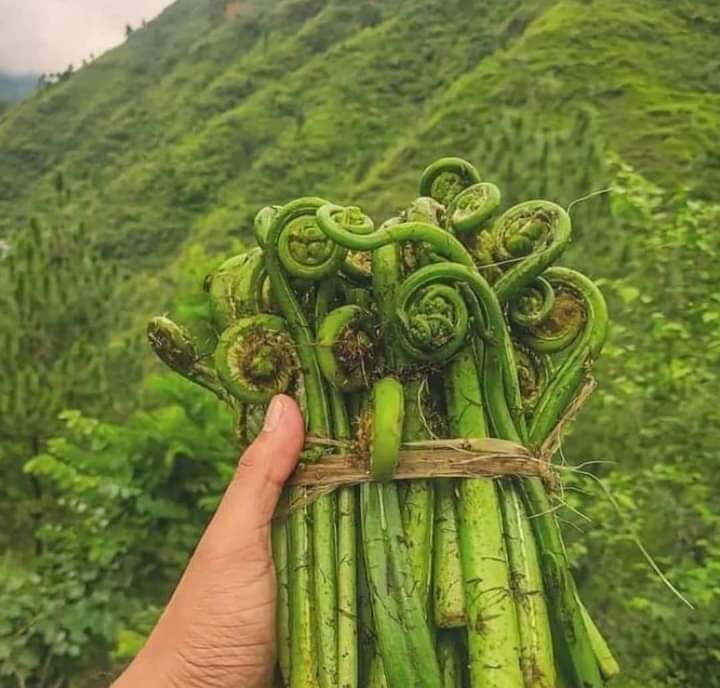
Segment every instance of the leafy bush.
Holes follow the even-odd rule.
[[[684,191],[671,196],[646,181],[630,167],[619,164],[611,206],[625,239],[604,259],[593,258],[596,271],[615,278],[602,280],[611,300],[612,338],[599,367],[600,391],[580,421],[568,450],[573,463],[593,459],[612,461],[590,469],[600,474],[622,513],[622,518],[603,492],[592,488],[594,482],[579,478],[570,480],[569,503],[592,519],[591,524],[573,519],[586,533],[574,539],[572,560],[579,561],[585,596],[619,649],[625,673],[619,685],[634,686],[711,686],[720,686],[720,544],[720,507],[715,496],[720,492],[720,478],[716,469],[720,444],[720,408],[715,400],[720,383],[720,277],[719,205],[693,200]],[[696,607],[691,611],[672,593],[641,555],[636,541],[643,542],[667,576]],[[574,492],[573,488],[592,491],[590,497]]]
[[[42,544],[42,553],[27,565],[9,558],[3,563],[0,587],[0,686],[60,686],[63,679],[112,668],[111,650],[118,660],[136,651],[175,582],[234,468],[231,418],[210,396],[182,381],[165,377],[152,379],[148,386],[149,410],[137,413],[121,426],[87,418],[77,411],[63,413],[64,433],[48,442],[47,451],[29,461],[24,468],[56,498],[36,535]]]

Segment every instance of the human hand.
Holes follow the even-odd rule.
[[[304,440],[304,423],[296,402],[286,395],[274,397],[268,409],[263,430],[241,458],[236,474],[199,544],[165,611],[142,651],[112,688],[264,688],[271,686],[275,655],[275,628],[276,584],[270,545],[271,520],[284,483],[296,465]]]

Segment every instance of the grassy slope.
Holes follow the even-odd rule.
[[[236,3],[237,15],[228,21],[219,0],[181,0],[129,41],[64,82],[45,91],[0,117],[0,231],[19,224],[42,203],[60,169],[74,188],[75,202],[108,253],[161,266],[189,233],[221,250],[230,236],[245,234],[254,210],[261,204],[309,192],[345,199],[355,197],[372,210],[386,212],[412,194],[418,169],[438,154],[461,153],[482,163],[498,110],[520,108],[536,112],[540,122],[557,128],[566,113],[588,102],[596,110],[603,133],[618,151],[651,177],[666,183],[687,177],[706,191],[714,191],[714,179],[694,180],[693,171],[720,152],[720,144],[712,134],[720,123],[720,95],[713,65],[720,50],[720,10],[667,0],[639,0],[628,7],[617,0],[535,0],[475,3],[464,0],[397,0],[391,3],[309,0],[247,1]],[[382,191],[390,178],[394,180],[391,195]]]
[[[429,122],[413,132],[370,172],[362,190],[370,194],[377,193],[389,182],[424,164],[428,159],[453,150],[467,151],[471,159],[483,160],[485,142],[474,134],[496,118],[498,109],[520,109],[537,112],[539,121],[550,127],[562,126],[566,114],[584,103],[597,110],[601,132],[613,148],[652,179],[674,187],[680,179],[708,194],[717,194],[720,114],[720,80],[717,75],[720,50],[720,4],[711,9],[697,3],[666,0],[638,0],[630,4],[617,0],[576,1],[560,0],[528,25],[519,38],[458,81],[446,98],[447,105]],[[702,177],[714,157],[716,175]]]
[[[0,148],[11,164],[0,164],[7,177],[5,198],[11,200],[9,218],[26,213],[38,197],[26,180],[61,169],[83,185],[78,202],[86,204],[100,241],[121,256],[171,253],[197,217],[200,236],[221,237],[244,231],[258,205],[307,192],[333,194],[344,192],[408,127],[429,117],[428,103],[495,48],[494,37],[513,14],[499,11],[502,2],[487,3],[495,9],[489,19],[485,10],[471,7],[463,13],[446,1],[398,2],[385,7],[385,16],[372,11],[372,3],[297,1],[275,3],[272,13],[244,2],[245,11],[231,22],[214,21],[204,33],[208,7],[201,3],[193,13],[183,1],[122,48],[7,118],[0,132]],[[173,24],[195,27],[190,38],[178,35],[163,48],[156,39]],[[120,79],[133,72],[132,97]],[[463,32],[469,18],[479,29]],[[109,84],[94,95],[104,77]]]

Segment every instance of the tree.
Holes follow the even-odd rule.
[[[56,498],[54,510],[46,515],[37,532],[44,545],[41,555],[24,565],[5,557],[0,563],[0,688],[34,687],[43,688],[93,688],[113,682],[107,673],[134,656],[148,634],[235,467],[231,414],[208,393],[183,380],[168,375],[145,384],[148,406],[119,424],[103,422],[72,411],[64,413],[59,436],[50,440],[45,451],[27,463],[26,469]]]
[[[60,174],[54,180],[56,205],[49,208],[44,217],[32,220],[28,229],[5,241],[10,247],[0,265],[0,413],[0,463],[4,478],[0,490],[0,519],[5,523],[4,534],[29,533],[29,521],[41,507],[39,487],[22,474],[22,464],[43,449],[46,441],[58,429],[58,415],[65,408],[78,407],[91,411],[109,410],[116,406],[118,397],[114,390],[114,370],[125,369],[122,376],[132,377],[134,344],[129,340],[108,341],[108,333],[116,327],[123,311],[116,295],[120,275],[116,268],[103,262],[91,243],[87,228],[71,219],[63,207],[68,191],[66,182]]]
[[[41,452],[24,464],[24,471],[41,485],[49,508],[45,509],[34,533],[43,546],[40,555],[24,563],[12,550],[0,563],[0,688],[26,686],[92,688],[112,682],[108,674],[127,662],[143,644],[200,534],[234,471],[236,463],[232,413],[211,394],[174,375],[147,378],[141,386],[142,409],[122,416],[116,422],[94,419],[99,414],[71,410],[63,412]],[[175,287],[172,308],[200,342],[216,335],[207,330],[209,311],[207,295],[198,289],[205,275],[219,264],[198,245],[191,247],[172,279]],[[108,307],[118,312],[116,299]]]
[[[66,81],[71,78],[74,73],[74,65],[70,64],[64,72],[56,74],[57,80],[61,82]]]

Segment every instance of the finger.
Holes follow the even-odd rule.
[[[235,534],[268,525],[272,518],[284,484],[297,464],[304,440],[304,422],[297,403],[289,396],[279,395],[274,397],[267,411],[263,430],[241,458],[236,474],[226,493],[209,529],[227,527]]]

